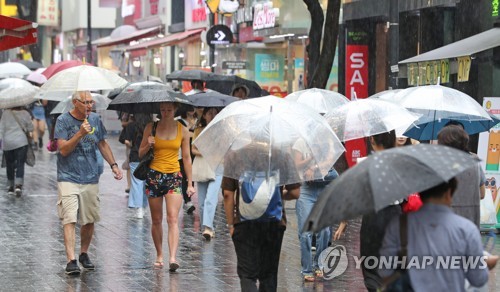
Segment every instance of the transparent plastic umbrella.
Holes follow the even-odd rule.
[[[314,109],[319,113],[324,114],[333,109],[349,102],[349,100],[343,95],[339,93],[332,91],[322,89],[314,88],[298,91],[297,91],[285,97],[288,100],[293,101],[304,104]]]
[[[380,99],[386,101],[397,102],[397,99],[395,98],[396,94],[397,94],[403,90],[404,89],[392,89],[388,90],[382,91],[373,95],[369,96],[369,98]]]
[[[272,96],[263,97],[233,102],[220,112],[204,130],[193,143],[198,148],[209,164],[216,172],[235,179],[240,179],[247,171],[265,172],[269,174],[279,172],[278,184],[282,185],[305,181],[304,173],[311,165],[315,169],[313,179],[322,179],[340,156],[345,150],[341,143],[324,119],[315,111],[298,103]],[[310,155],[310,163],[302,165],[295,161],[292,149],[298,141],[302,141]]]
[[[85,65],[78,66],[63,70],[52,76],[48,80],[41,88],[43,92],[58,91],[71,91],[69,92],[82,91],[109,90],[120,87],[128,83],[127,81],[119,76],[115,73],[109,70],[97,67]]]
[[[491,120],[491,118],[483,107],[475,100],[470,96],[462,92],[455,89],[439,85],[430,85],[408,88],[397,93],[394,97],[398,104],[414,112],[423,114],[419,122],[428,122],[433,120],[458,118],[471,121],[478,120]]]
[[[30,84],[30,83],[26,81],[21,79],[9,78],[0,81],[0,88],[4,88],[0,92],[0,108],[4,109],[27,105],[32,103],[35,101],[34,96],[39,92],[39,88]]]
[[[74,107],[73,103],[72,102],[72,95],[70,95],[64,100],[59,102],[50,113],[51,114],[61,114],[69,111],[73,109]],[[104,96],[100,94],[95,93],[91,93],[93,99],[95,103],[94,102],[93,110],[106,110],[111,100]]]
[[[352,101],[329,112],[325,116],[325,118],[336,134],[342,141],[346,141],[374,135],[382,133],[402,127],[407,128],[420,117],[419,115],[411,112],[404,108],[394,103],[377,99],[361,99]]]

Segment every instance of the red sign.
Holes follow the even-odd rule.
[[[157,15],[158,13],[158,4],[159,0],[152,0],[148,1],[150,2],[150,11],[151,15]]]
[[[345,86],[346,90],[346,96],[352,100],[354,96],[357,98],[364,98],[368,97],[368,46],[364,45],[347,45],[346,52],[346,71],[345,78],[346,82]]]
[[[346,50],[346,76],[345,80],[346,96],[352,100],[354,98],[364,98],[368,97],[368,45],[347,45]],[[354,140],[345,142],[347,164],[351,167],[357,163],[357,158],[364,157],[367,155],[365,140],[366,139],[363,138]]]
[[[192,10],[192,20],[193,22],[197,22],[206,21],[207,20],[207,16],[205,7],[201,7],[203,8],[197,8]]]

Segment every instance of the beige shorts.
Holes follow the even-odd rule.
[[[77,184],[69,182],[58,182],[58,200],[57,205],[58,213],[63,225],[71,223],[76,223],[79,215],[80,224],[83,225],[96,222],[100,220],[99,211],[100,211],[99,190],[98,184]]]

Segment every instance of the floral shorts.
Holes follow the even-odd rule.
[[[164,173],[160,172],[150,169],[148,173],[147,177],[145,181],[145,187],[146,195],[154,198],[163,196],[169,194],[182,194],[181,186],[182,184],[182,176],[181,172],[171,173]]]

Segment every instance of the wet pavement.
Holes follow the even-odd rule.
[[[169,273],[168,269],[154,270],[155,251],[150,234],[150,220],[148,214],[142,219],[136,219],[134,210],[127,208],[126,180],[115,182],[107,165],[100,183],[101,221],[96,224],[94,237],[89,252],[90,257],[96,266],[96,270],[85,272],[78,276],[67,276],[64,272],[66,259],[61,225],[56,210],[57,193],[56,182],[56,156],[44,150],[37,152],[37,162],[35,167],[26,167],[24,194],[19,198],[7,195],[5,169],[0,170],[0,248],[2,252],[0,268],[0,291],[209,291],[239,291],[239,281],[236,271],[236,258],[232,242],[227,231],[221,196],[215,219],[216,237],[210,242],[205,242],[201,235],[198,213],[193,216],[183,213],[180,221],[181,233],[178,260],[181,267],[176,273]],[[304,283],[300,274],[300,255],[294,202],[286,202],[288,225],[282,247],[278,280],[278,291],[364,291],[364,287],[361,272],[355,268],[351,255],[359,255],[359,221],[350,222],[346,235],[338,244],[345,245],[349,256],[349,266],[344,274],[332,280],[318,280],[312,283]],[[117,136],[111,136],[109,142],[120,166],[125,157],[124,146],[117,142]],[[164,251],[168,252],[166,239],[167,225],[164,220]],[[498,267],[492,274],[492,291],[499,287],[494,280]],[[494,253],[500,254],[500,244],[496,242]],[[79,235],[75,253],[79,253]]]

